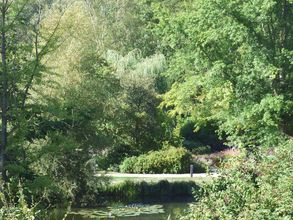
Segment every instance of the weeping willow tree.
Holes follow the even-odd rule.
[[[117,142],[105,155],[108,159],[110,164],[118,164],[126,157],[136,155],[162,147],[162,143],[166,133],[165,124],[162,122],[165,120],[163,112],[158,108],[160,101],[160,96],[158,93],[157,82],[161,72],[164,70],[165,62],[165,57],[161,54],[156,54],[149,57],[143,58],[139,50],[134,50],[123,56],[117,52],[109,49],[104,55],[104,56],[107,61],[114,69],[114,75],[119,79],[121,90],[117,105],[118,110],[117,112],[119,120],[115,122]]]
[[[141,84],[143,87],[151,89],[161,89],[156,87],[156,82],[159,78],[161,73],[164,71],[166,62],[165,58],[163,54],[155,54],[149,57],[143,58],[139,49],[130,52],[125,56],[121,55],[115,51],[111,50],[108,50],[105,55],[106,60],[113,65],[116,70],[116,73],[122,84],[127,87],[128,84]]]

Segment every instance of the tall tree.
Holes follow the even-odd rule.
[[[162,38],[162,46],[170,58],[169,67],[166,74],[173,83],[171,90],[166,94],[164,103],[169,109],[171,114],[179,118],[184,118],[194,121],[197,129],[206,124],[212,123],[218,127],[218,133],[227,141],[229,145],[251,147],[263,145],[275,145],[279,139],[292,134],[292,81],[292,30],[293,6],[291,1],[285,0],[260,0],[247,2],[239,1],[226,1],[201,1],[186,3],[176,3],[185,9],[176,12],[162,4],[157,5],[157,15],[161,22],[154,29]],[[176,16],[171,16],[171,13],[176,13]]]
[[[51,1],[32,1],[22,0],[18,1],[8,0],[3,0],[0,7],[1,11],[1,98],[1,116],[2,120],[1,127],[1,169],[4,179],[6,179],[6,162],[13,158],[6,154],[9,144],[8,139],[12,137],[15,142],[14,136],[26,128],[21,127],[23,120],[27,121],[26,114],[27,101],[34,81],[44,72],[44,67],[41,62],[43,57],[51,50],[54,44],[56,31],[58,28],[58,24],[49,32],[43,33],[39,30],[44,16],[43,12],[49,7],[51,7]]]
[[[7,142],[7,84],[8,86],[7,77],[7,73],[6,52],[7,54],[6,47],[7,47],[6,42],[6,12],[8,9],[8,1],[3,0],[2,2],[1,9],[1,44],[2,76],[2,89],[1,110],[1,117],[2,121],[1,128],[1,146],[0,153],[1,165],[0,163],[2,173],[5,180],[5,175],[3,171],[4,162],[5,158],[5,154],[4,153],[6,148]]]

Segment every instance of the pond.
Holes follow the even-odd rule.
[[[68,220],[85,220],[102,219],[106,220],[110,219],[123,220],[167,220],[169,216],[171,220],[179,219],[178,215],[179,216],[184,214],[189,203],[187,202],[171,202],[173,203],[151,204],[143,204],[137,203],[139,204],[121,205],[115,204],[108,207],[103,207],[87,209],[72,209],[65,219]],[[55,211],[54,215],[50,219],[55,220],[59,219],[61,220],[64,216],[64,211]]]

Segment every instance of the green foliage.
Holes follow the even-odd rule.
[[[293,144],[290,140],[288,143],[283,143],[280,147],[262,152],[258,152],[253,154],[247,152],[236,158],[231,159],[226,166],[230,168],[222,171],[221,176],[213,181],[212,183],[205,186],[202,194],[198,194],[199,201],[190,207],[190,213],[181,219],[187,219],[243,219],[247,220],[252,219],[292,219],[293,215],[293,205],[292,207],[293,196],[292,185],[293,187],[292,162],[292,150]]]
[[[124,56],[113,50],[108,50],[104,56],[107,61],[115,70],[113,75],[119,80],[118,90],[116,98],[111,101],[113,116],[111,123],[111,129],[109,132],[113,139],[112,147],[110,145],[104,155],[99,155],[99,168],[105,169],[119,165],[124,158],[159,149],[167,135],[167,125],[168,123],[166,114],[157,107],[161,100],[158,94],[159,86],[159,73],[163,71],[165,62],[165,57],[161,54],[157,54],[150,57],[143,58],[140,52],[136,50],[130,52]]]
[[[119,183],[113,184],[109,184],[99,188],[99,196],[103,200],[119,202],[131,203],[136,202],[149,202],[169,200],[181,198],[192,198],[193,194],[193,191],[199,191],[200,187],[193,181],[188,182],[184,181],[169,182],[164,180],[157,182],[142,182],[124,181]]]
[[[143,154],[139,156],[135,157],[126,158],[122,163],[120,167],[121,172],[138,173],[184,173],[188,172],[189,167],[191,159],[191,155],[186,149],[182,148],[171,147],[158,151],[151,151],[146,154]]]
[[[163,118],[161,110],[156,108],[160,101],[155,88],[156,75],[163,69],[164,55],[156,55],[145,58],[129,52],[129,56],[119,56],[119,63],[109,58],[105,51],[101,51],[102,45],[107,45],[112,40],[108,38],[100,44],[96,38],[99,34],[94,26],[95,18],[89,1],[54,1],[45,11],[47,12],[38,25],[42,34],[40,38],[40,45],[43,46],[43,39],[50,38],[50,43],[44,47],[52,52],[42,54],[43,59],[38,61],[38,71],[44,71],[44,75],[40,75],[31,82],[32,89],[27,94],[27,104],[22,112],[15,112],[11,118],[16,118],[17,129],[12,132],[9,141],[9,159],[14,162],[7,165],[9,177],[13,181],[23,178],[26,185],[31,191],[32,196],[38,197],[45,191],[49,203],[67,203],[70,199],[78,205],[93,204],[96,199],[95,194],[98,186],[102,181],[94,176],[95,169],[107,168],[111,165],[119,164],[125,157],[135,155],[153,149],[157,149],[160,144],[163,131],[161,124]],[[113,6],[117,3],[112,1],[110,5],[106,2],[101,2],[103,6]],[[36,49],[32,44],[28,55]],[[53,30],[55,35],[49,38]],[[29,38],[27,44],[34,40]],[[111,11],[109,15],[102,15],[112,17]],[[122,26],[121,32],[126,32]],[[14,79],[21,85],[20,80]],[[125,64],[125,68],[118,67]],[[113,14],[117,13],[115,7]],[[109,32],[115,31],[108,29]],[[132,5],[130,1],[128,6]]]
[[[292,30],[289,28],[291,24],[293,7],[291,1],[260,0],[255,2],[231,1],[199,1],[187,3],[180,2],[174,3],[171,7],[163,3],[153,3],[154,11],[155,9],[161,22],[154,26],[154,30],[162,39],[161,45],[168,55],[168,69],[164,72],[172,84],[171,89],[165,95],[162,105],[168,110],[170,115],[179,120],[194,121],[196,130],[210,124],[215,124],[219,134],[231,146],[248,147],[261,146],[272,146],[278,143],[283,137],[292,133],[289,128],[292,120],[292,112],[287,108],[291,105],[292,95],[292,53]]]
[[[177,122],[177,129],[181,128],[180,129],[180,136],[183,138],[182,145],[188,149],[196,154],[201,154],[210,153],[222,150],[228,147],[224,145],[222,139],[221,141],[215,132],[216,128],[216,126],[212,124],[208,125],[199,129],[195,130],[194,125],[195,127],[195,123],[188,121],[183,120]]]
[[[29,185],[32,190],[35,189],[38,193],[43,187],[43,190],[47,191],[49,202],[56,203],[62,202],[64,204],[70,201],[77,205],[86,204],[95,201],[93,194],[95,193],[97,188],[102,181],[98,178],[94,176],[94,169],[95,163],[91,160],[93,156],[88,151],[86,148],[82,149],[79,142],[75,141],[73,137],[67,136],[67,138],[60,134],[59,135],[53,134],[48,136],[46,142],[37,145],[40,149],[32,154],[36,158],[30,167],[36,174],[44,176],[43,178],[39,177],[35,178],[33,182]],[[32,191],[33,194],[36,191]]]
[[[103,0],[99,1],[91,0],[86,1],[91,16],[96,36],[100,48],[104,51],[109,49],[119,51],[123,54],[125,54],[135,49],[139,49],[143,56],[149,56],[155,53],[155,51],[157,40],[148,25],[153,22],[153,15],[148,3],[140,0]]]
[[[41,217],[44,217],[42,212],[38,209],[37,204],[30,204],[28,203],[23,191],[23,189],[19,184],[18,188],[18,192],[17,195],[13,195],[10,191],[9,189],[0,192],[0,201],[1,205],[0,212],[0,218],[4,220],[30,220],[41,219]]]
[[[203,144],[199,142],[191,141],[186,140],[186,141],[183,142],[184,147],[188,148],[192,153],[198,155],[205,154],[209,154],[213,151],[211,151],[211,147],[208,145],[203,145]]]
[[[32,1],[20,0],[16,1],[4,1],[0,6],[6,5],[6,28],[1,22],[1,31],[6,36],[6,62],[1,62],[1,88],[2,102],[2,126],[7,118],[8,144],[4,163],[14,196],[19,192],[17,186],[20,179],[25,188],[15,200],[19,203],[9,203],[3,199],[2,212],[6,215],[32,219],[35,214],[32,198],[38,199],[45,205],[67,204],[70,200],[81,207],[100,202],[99,187],[108,181],[94,177],[95,169],[118,169],[118,164],[123,172],[150,173],[175,173],[188,172],[191,156],[187,149],[199,155],[220,149],[224,141],[231,146],[243,147],[253,152],[256,146],[272,147],[293,135],[292,122],[292,21],[293,9],[291,0],[218,1],[138,0],[75,0],[50,0]],[[210,197],[204,197],[190,216],[197,215],[197,210],[204,210],[207,218],[239,219],[260,218],[275,219],[292,216],[290,203],[292,186],[289,161],[292,153],[281,149],[269,156],[265,153],[241,158],[221,177],[204,193]],[[182,147],[161,148],[165,141]],[[202,165],[195,163],[195,169],[199,172],[204,171]],[[130,198],[136,186],[128,184]],[[162,190],[169,187],[167,183],[161,183]],[[122,187],[112,193],[118,193],[126,188]],[[7,100],[7,113],[4,105]]]

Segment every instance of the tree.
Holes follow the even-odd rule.
[[[218,127],[218,133],[230,146],[251,147],[263,145],[272,146],[285,137],[293,134],[289,124],[292,120],[292,67],[290,63],[292,59],[292,30],[290,26],[293,14],[292,3],[288,1],[280,1],[261,0],[253,2],[231,1],[199,1],[187,4],[179,3],[184,10],[177,11],[175,16],[171,16],[171,10],[162,3],[156,13],[161,22],[155,27],[155,31],[162,37],[162,46],[170,58],[168,63],[169,67],[165,74],[173,84],[169,92],[167,92],[163,103],[165,107],[169,108],[169,113],[175,117],[193,121],[196,130],[207,124],[212,124]]]
[[[125,56],[120,55],[117,51],[109,50],[105,57],[108,62],[115,70],[113,72],[119,81],[120,85],[120,91],[118,99],[117,97],[116,110],[115,128],[113,130],[116,141],[109,149],[109,151],[106,155],[109,164],[119,164],[125,157],[129,156],[138,155],[142,153],[161,148],[163,140],[165,139],[166,131],[164,125],[165,115],[158,107],[160,100],[158,93],[158,86],[159,73],[164,69],[165,59],[162,54],[156,54],[150,57],[142,58],[139,50],[135,50],[130,52]]]
[[[31,191],[35,198],[43,191],[47,192],[49,202],[57,202],[53,199],[68,199],[73,200],[80,205],[96,201],[97,186],[100,182],[95,175],[96,161],[95,157],[112,144],[111,124],[115,119],[113,103],[118,103],[115,99],[120,88],[118,79],[111,72],[111,68],[99,54],[99,49],[93,40],[95,35],[83,1],[75,1],[64,11],[59,9],[59,5],[51,9],[42,24],[42,30],[51,30],[57,22],[59,26],[56,34],[55,42],[58,47],[46,55],[42,61],[49,73],[41,75],[39,79],[40,83],[35,83],[28,101],[31,105],[28,114],[31,118],[30,123],[24,122],[26,132],[19,144],[23,149],[22,153],[16,152],[19,162],[16,170],[14,163],[14,176],[24,179],[24,183]],[[25,154],[25,160],[22,159]]]
[[[113,50],[118,51],[123,55],[125,55],[129,52],[138,49],[141,51],[143,57],[152,56],[156,51],[156,45],[157,41],[149,27],[150,20],[152,19],[152,13],[148,4],[140,0],[102,0],[98,1],[90,0],[85,0],[91,18],[96,37],[96,41],[101,51]]]
[[[27,102],[34,80],[38,79],[45,69],[41,62],[44,57],[53,47],[56,37],[56,32],[58,28],[58,23],[50,32],[42,33],[40,29],[46,8],[51,7],[50,1],[17,1],[3,0],[0,7],[1,11],[1,71],[2,75],[1,80],[1,115],[2,120],[1,127],[1,169],[4,179],[6,179],[6,163],[13,159],[13,155],[7,155],[8,147],[12,145],[7,140],[12,140],[17,143],[16,138],[20,133],[24,133],[25,129],[22,122],[27,120],[27,107],[29,106]]]

